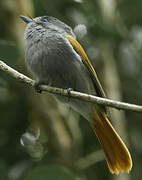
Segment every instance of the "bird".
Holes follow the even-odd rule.
[[[100,97],[106,97],[105,93],[99,80],[96,72],[84,49],[78,41],[71,27],[60,20],[54,17],[50,16],[43,16],[39,17],[31,18],[24,16],[20,16],[25,23],[27,24],[24,37],[25,39],[25,59],[27,66],[33,75],[35,79],[35,87],[38,91],[41,84],[43,84],[65,89],[72,89],[76,91],[93,95]],[[111,173],[117,175],[122,172],[129,172],[132,167],[132,159],[129,151],[123,141],[117,133],[113,127],[110,121],[108,116],[106,107],[97,104],[93,104],[85,101],[71,98],[69,100],[65,97],[59,95],[55,95],[58,100],[70,107],[84,117],[89,122],[97,137],[102,147],[105,154],[105,158],[109,169]]]

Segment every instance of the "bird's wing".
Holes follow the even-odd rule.
[[[81,57],[84,64],[87,68],[91,76],[92,81],[98,96],[101,97],[106,97],[106,96],[102,87],[100,83],[95,70],[91,63],[91,62],[88,57],[83,48],[80,44],[76,39],[69,35],[66,35],[67,38],[75,50]]]

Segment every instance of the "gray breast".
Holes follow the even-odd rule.
[[[59,34],[49,34],[51,33],[45,34],[45,32],[44,32],[34,38],[34,37],[31,39],[27,39],[26,50],[26,61],[28,65],[28,66],[33,73],[36,79],[39,80],[45,81],[52,85],[53,86],[63,88],[72,88],[75,90],[82,92],[90,93],[94,92],[94,88],[90,77],[88,71],[82,62],[80,57],[74,50],[70,43],[66,40],[64,36]]]

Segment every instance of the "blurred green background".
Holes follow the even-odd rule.
[[[55,100],[53,96],[47,93],[37,94],[35,90],[19,82],[0,70],[0,180],[43,180],[47,179],[54,180],[62,180],[66,179],[71,180],[128,180],[132,179],[139,180],[142,176],[142,114],[138,113],[121,111],[110,109],[112,122],[115,127],[129,148],[132,155],[133,163],[132,171],[128,174],[122,174],[118,176],[111,175],[104,160],[104,156],[97,139],[87,121],[71,110],[65,107]],[[0,59],[9,65],[27,76],[31,77],[25,66],[24,57],[24,33],[25,25],[18,16],[22,14],[33,17],[45,15],[55,16],[69,25],[75,30],[78,39],[86,51],[94,66],[98,74],[100,80],[109,98],[131,103],[142,104],[142,42],[142,0],[117,0],[51,0],[0,0]],[[83,24],[82,28],[78,27],[77,24]]]

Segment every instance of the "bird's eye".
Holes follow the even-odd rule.
[[[40,19],[42,20],[40,21],[44,22],[48,22],[48,19],[45,17],[44,17]]]

